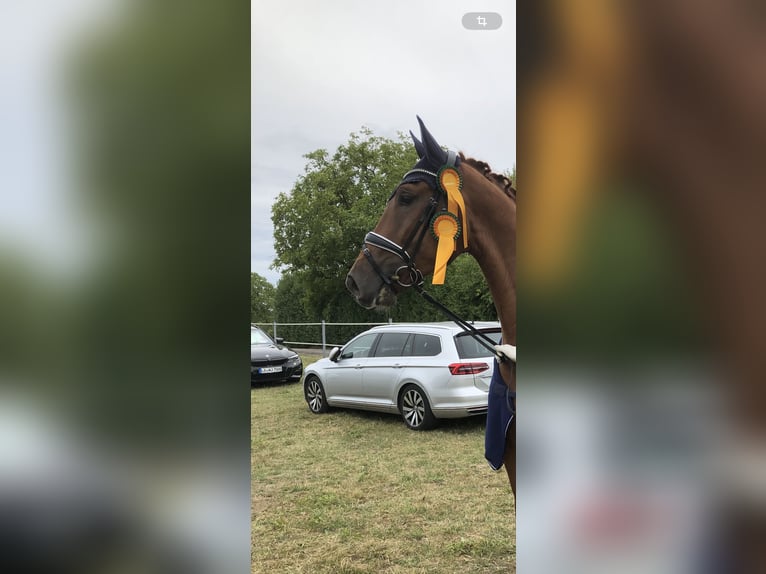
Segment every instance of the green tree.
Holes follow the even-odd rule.
[[[251,272],[250,299],[250,319],[252,323],[265,322],[273,319],[274,311],[274,299],[276,290],[274,286],[270,283],[262,276],[257,273]]]
[[[336,298],[343,283],[337,281],[344,276],[359,250],[362,237],[375,223],[383,209],[386,199],[401,176],[416,160],[414,149],[401,135],[397,141],[376,136],[366,127],[358,134],[352,134],[348,143],[339,147],[333,156],[320,149],[306,155],[308,162],[305,170],[289,193],[280,194],[272,208],[276,257],[274,265],[288,271],[311,272],[308,307],[321,312],[323,306]]]
[[[306,297],[307,293],[301,272],[287,272],[281,276],[276,289],[274,298],[275,310],[275,321],[282,323],[301,323],[318,322],[322,319],[313,315],[306,309]],[[319,342],[321,331],[315,326],[291,326],[279,326],[278,335],[288,341]]]

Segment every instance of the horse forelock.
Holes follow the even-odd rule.
[[[487,179],[493,183],[505,193],[509,197],[515,201],[516,199],[516,191],[511,181],[507,176],[493,172],[488,163],[474,158],[468,158],[461,151],[459,155],[462,161],[466,163],[478,171]]]

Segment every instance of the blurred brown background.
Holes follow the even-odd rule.
[[[766,76],[763,65],[766,42],[764,5],[757,2],[614,2],[605,0],[583,3],[549,1],[519,4],[519,303],[520,345],[530,360],[519,367],[519,392],[537,393],[550,378],[539,374],[555,369],[564,370],[588,389],[587,396],[600,396],[602,383],[658,387],[660,404],[681,387],[700,397],[712,391],[715,416],[693,434],[704,444],[707,466],[698,476],[708,514],[706,533],[691,536],[685,568],[704,562],[714,571],[763,571],[760,550],[746,542],[763,535],[757,501],[763,500],[766,411],[764,339],[766,276],[766,245],[763,222],[766,209]],[[704,414],[700,410],[674,409],[664,415],[676,424]],[[519,505],[519,549],[523,552],[524,506]],[[519,417],[520,453],[524,426],[522,398]],[[640,488],[617,498],[640,500]],[[570,499],[582,499],[588,492],[574,490]],[[634,432],[646,434],[650,419]],[[679,521],[679,528],[692,529],[691,521]],[[628,523],[638,524],[637,515],[626,514]],[[609,369],[608,378],[592,374]],[[627,392],[622,406],[635,399]],[[599,489],[605,494],[614,480]],[[519,497],[525,492],[520,478]]]

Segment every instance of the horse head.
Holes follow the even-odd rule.
[[[383,215],[373,230],[366,235],[363,247],[347,275],[346,286],[359,304],[367,308],[385,309],[393,305],[401,289],[421,284],[425,275],[434,272],[442,276],[433,282],[443,282],[443,268],[460,253],[467,249],[467,243],[459,239],[466,236],[465,223],[460,218],[465,216],[465,205],[461,215],[449,191],[452,187],[459,196],[460,177],[458,169],[461,159],[455,152],[445,151],[426,128],[422,120],[418,117],[422,141],[410,132],[419,160],[403,177],[388,199]]]

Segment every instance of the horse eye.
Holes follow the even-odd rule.
[[[414,198],[414,196],[406,193],[400,193],[398,196],[398,203],[401,205],[405,206],[409,205],[413,202]]]

